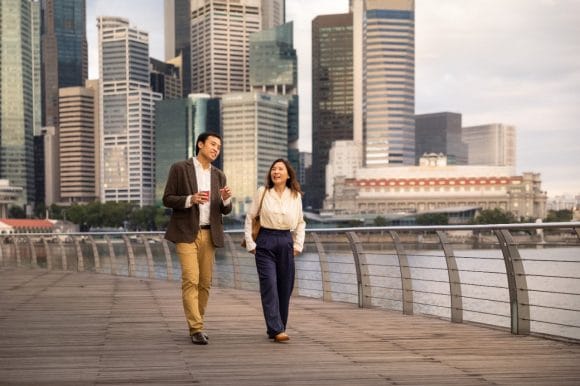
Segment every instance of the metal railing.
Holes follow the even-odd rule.
[[[580,341],[580,222],[562,223],[486,225],[472,226],[413,226],[356,228],[308,229],[304,252],[296,258],[295,294],[327,300],[356,303],[360,307],[379,307],[400,311],[407,315],[422,314],[441,317],[457,323],[472,322],[508,328],[515,334],[542,334]],[[145,278],[180,279],[180,268],[173,244],[164,240],[162,232],[119,232],[114,233],[26,234],[0,235],[0,267],[28,266],[52,270],[86,271]],[[242,230],[226,231],[226,247],[217,251],[214,278],[214,285],[256,291],[259,285],[253,256],[241,248]]]

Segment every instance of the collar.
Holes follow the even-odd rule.
[[[201,168],[203,170],[211,170],[212,166],[211,162],[208,169],[204,169],[202,164],[199,161],[195,155],[193,158],[192,156],[193,163],[196,168]]]

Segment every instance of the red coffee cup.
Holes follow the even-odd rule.
[[[205,191],[200,191],[201,194],[205,196],[204,201],[205,202],[209,201],[209,194],[210,194],[209,190],[203,190]]]

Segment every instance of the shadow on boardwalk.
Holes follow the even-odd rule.
[[[289,333],[292,339],[287,344],[277,344],[267,339],[258,294],[253,292],[213,288],[206,320],[211,343],[207,346],[195,346],[189,341],[181,307],[179,283],[84,273],[15,269],[0,269],[0,385],[110,385],[114,384],[207,385],[574,385],[580,384],[580,345],[512,335],[508,332],[417,316],[407,316],[384,310],[359,309],[350,304],[328,303],[296,296],[291,306]]]

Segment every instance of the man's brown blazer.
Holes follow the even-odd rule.
[[[194,241],[199,230],[199,206],[195,204],[189,208],[185,208],[185,203],[188,196],[198,192],[197,180],[193,160],[189,160],[177,162],[171,166],[163,197],[163,204],[167,207],[172,209],[172,214],[165,235],[166,239],[175,243],[185,242],[190,243]],[[211,171],[210,223],[213,243],[216,247],[224,247],[223,221],[222,216],[231,212],[232,208],[231,203],[225,207],[221,198],[220,189],[226,186],[226,175],[220,170],[212,166]]]

